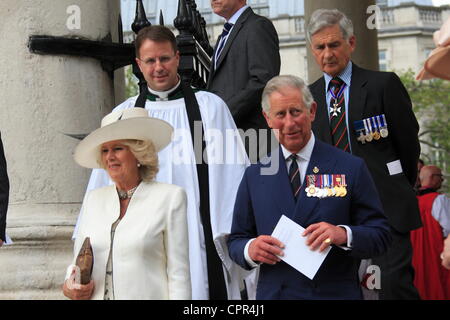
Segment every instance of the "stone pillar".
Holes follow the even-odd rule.
[[[38,55],[29,52],[27,44],[30,35],[45,35],[83,38],[91,40],[99,40],[110,37],[117,42],[117,24],[120,7],[119,0],[1,0],[0,5],[0,33],[1,37],[0,60],[0,129],[8,165],[11,189],[6,231],[15,244],[0,248],[0,299],[62,299],[61,286],[63,282],[67,265],[71,263],[73,247],[71,237],[91,170],[80,168],[74,161],[72,155],[78,141],[62,133],[88,133],[97,128],[101,119],[116,104],[113,81],[102,68],[99,61],[89,58],[69,56]]]
[[[370,13],[366,13],[368,7],[375,4],[376,0],[304,0],[305,4],[305,28],[309,23],[311,15],[315,10],[322,8],[329,9],[336,8],[344,13],[353,22],[356,39],[356,49],[352,56],[352,60],[358,65],[368,69],[375,70],[379,70],[378,57],[378,45],[377,30],[367,28],[367,20],[374,14],[374,10]],[[322,76],[322,72],[317,65],[311,53],[309,43],[307,43],[308,83],[313,82]]]

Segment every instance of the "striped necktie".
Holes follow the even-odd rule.
[[[345,87],[346,85],[343,80],[338,77],[334,77],[330,82],[329,87],[330,92],[332,96],[329,109],[330,111],[330,127],[333,145],[347,152],[350,152],[349,148],[349,144],[347,128],[346,121],[346,112],[344,94]]]
[[[220,38],[219,45],[219,46],[216,52],[215,58],[215,62],[216,64],[225,45],[226,39],[233,25],[233,24],[227,22],[227,23],[224,24],[224,27]]]
[[[299,168],[297,162],[297,158],[299,157],[295,154],[292,154],[287,158],[291,160],[291,164],[289,170],[289,177],[293,193],[295,200],[297,200],[301,185]]]

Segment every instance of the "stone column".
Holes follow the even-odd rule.
[[[367,8],[372,5],[375,5],[376,0],[360,0],[356,1],[352,0],[304,0],[305,4],[305,27],[309,23],[311,15],[314,11],[321,8],[330,9],[336,8],[344,13],[353,22],[356,39],[356,49],[352,56],[352,60],[358,65],[368,69],[375,70],[379,70],[378,57],[378,41],[376,28],[370,30],[367,26],[367,21],[375,12],[367,13]],[[322,76],[322,72],[317,65],[311,53],[309,43],[307,43],[308,83],[312,83]],[[373,19],[368,21],[373,22]]]
[[[6,231],[15,244],[0,248],[0,299],[62,299],[61,285],[64,279],[66,266],[71,263],[73,247],[71,237],[91,170],[80,168],[74,161],[72,155],[78,141],[62,133],[88,133],[97,128],[101,119],[115,105],[114,86],[112,79],[102,69],[99,61],[89,58],[69,56],[37,55],[29,52],[27,45],[30,35],[45,35],[83,38],[91,40],[99,40],[110,37],[117,42],[117,24],[120,7],[119,0],[1,0],[0,5],[0,71],[0,129],[8,165],[11,189]]]

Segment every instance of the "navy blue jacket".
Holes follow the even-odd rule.
[[[321,198],[305,196],[306,176],[302,187],[298,201],[294,200],[289,180],[285,161],[280,148],[274,151],[278,153],[280,159],[270,159],[279,165],[277,173],[272,175],[261,174],[262,169],[267,169],[270,165],[255,164],[247,168],[237,194],[231,233],[228,240],[228,245],[231,258],[246,270],[250,268],[244,257],[244,247],[249,240],[260,235],[271,235],[278,221],[283,214],[305,228],[312,224],[324,221],[334,225],[348,225],[352,231],[353,238],[352,249],[348,251],[333,246],[329,254],[312,281],[283,261],[273,265],[261,264],[257,290],[257,299],[362,299],[358,276],[358,269],[361,259],[369,258],[380,255],[386,251],[391,240],[390,232],[375,185],[363,160],[316,140],[306,175],[313,174],[313,167],[319,168],[318,174],[345,174],[348,194],[344,197],[333,197]]]

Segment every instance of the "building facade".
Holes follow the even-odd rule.
[[[377,15],[378,41],[380,70],[401,72],[410,69],[417,72],[434,46],[432,35],[440,26],[450,14],[450,5],[435,7],[430,0],[405,1],[401,0],[378,0],[378,5],[381,10],[381,15]],[[310,82],[316,79],[307,79],[307,63],[306,54],[307,46],[305,34],[305,21],[303,1],[293,0],[248,0],[248,3],[256,13],[269,17],[273,22],[277,30],[280,41],[281,67],[280,74],[295,74]],[[152,24],[159,23],[159,14],[163,13],[165,24],[171,27],[177,12],[178,0],[143,0],[148,18]],[[197,7],[207,22],[207,29],[211,46],[215,44],[217,37],[221,34],[224,20],[211,12],[210,0],[196,0]],[[132,41],[133,37],[130,27],[134,17],[136,0],[122,0],[122,13],[123,23],[128,41]]]
[[[377,0],[378,12],[376,18],[376,25],[378,37],[378,49],[379,67],[381,71],[394,71],[399,74],[411,70],[414,74],[420,70],[429,54],[435,47],[433,40],[433,34],[450,15],[450,1],[439,1],[446,4],[439,6],[434,6],[432,0]],[[308,79],[307,42],[305,35],[305,24],[309,18],[304,16],[304,0],[246,0],[256,13],[270,18],[274,24],[280,38],[281,74],[292,74],[302,77],[307,83],[311,83],[317,79]],[[177,34],[177,30],[172,27],[174,19],[177,13],[178,0],[143,0],[147,15],[152,24],[159,23],[159,14],[163,13],[165,23]],[[209,0],[195,0],[198,9],[206,21],[210,43],[213,47],[222,31],[224,19],[212,13]],[[429,163],[440,163],[444,171],[448,172],[447,161],[439,161],[445,152],[438,148],[432,151],[429,144],[436,145],[430,137],[420,136],[426,143],[422,143],[422,153]],[[123,23],[128,41],[132,41],[134,36],[130,28],[135,12],[136,0],[122,0],[122,11]],[[423,114],[416,114],[424,132],[426,118]],[[364,47],[364,38],[358,35],[356,49]],[[372,12],[367,14],[367,18],[374,14]]]

